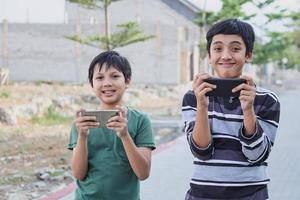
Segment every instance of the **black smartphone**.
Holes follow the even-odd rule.
[[[237,97],[240,95],[240,91],[238,91],[234,93],[233,94],[232,89],[239,85],[243,83],[246,83],[246,80],[237,78],[209,78],[204,81],[215,85],[216,85],[216,89],[206,93],[206,96],[211,96],[230,97]]]
[[[118,115],[119,110],[102,110],[100,111],[82,111],[81,114],[83,116],[96,116],[96,121],[100,123],[99,127],[101,128],[102,127],[106,127],[107,121],[112,117]]]

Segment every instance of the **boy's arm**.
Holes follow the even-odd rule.
[[[246,83],[241,84],[235,88],[234,87],[233,92],[240,91],[240,94],[239,99],[241,104],[241,108],[243,112],[244,118],[243,123],[244,129],[243,134],[244,132],[245,137],[249,137],[253,136],[256,131],[256,115],[254,109],[254,102],[256,95],[256,90],[255,85],[253,79],[249,76],[242,76],[239,78],[246,80]]]
[[[151,159],[152,149],[147,147],[137,147],[133,140],[132,139],[128,131],[127,108],[119,106],[115,106],[119,111],[119,116],[115,116],[109,119],[107,124],[107,128],[113,129],[121,140],[131,167],[138,178],[140,180],[144,180],[148,178],[150,173],[151,163]]]
[[[202,125],[199,122],[200,118],[203,117],[201,114],[207,114],[207,111],[203,113],[200,113],[202,109],[198,110],[197,109],[196,98],[192,91],[188,91],[190,92],[186,93],[183,99],[182,106],[182,119],[184,123],[184,131],[187,137],[188,142],[190,147],[190,149],[194,156],[202,160],[206,160],[210,158],[213,152],[213,145],[211,144],[212,140],[209,140],[209,142],[201,148],[194,140],[198,140],[199,139],[201,140],[201,135],[199,138],[197,133],[198,132],[202,129],[198,127]],[[211,137],[209,134],[209,139],[211,139]],[[197,125],[196,124],[196,120],[197,122],[198,120]],[[193,138],[196,137],[196,139]]]
[[[208,100],[205,94],[210,91],[214,88],[214,86],[205,82],[204,83],[204,79],[210,78],[208,74],[199,74],[193,82],[193,92],[188,92],[184,97],[182,107],[182,112],[183,120],[185,124],[185,132],[187,136],[190,147],[193,154],[200,159],[205,160],[210,158],[213,152],[212,138],[211,135],[208,116]]]
[[[91,128],[96,128],[100,125],[99,124],[96,120],[96,116],[81,116],[81,112],[85,110],[82,109],[76,112],[76,116],[75,127],[73,127],[74,129],[72,133],[77,135],[76,144],[75,148],[72,147],[73,151],[73,153],[71,163],[72,173],[75,178],[79,180],[81,180],[85,179],[88,169],[88,149],[87,144],[88,130]]]
[[[88,167],[88,159],[87,140],[86,136],[80,136],[79,134],[76,147],[73,149],[73,153],[71,163],[72,167],[72,173],[75,178],[79,180],[83,180],[86,176]]]
[[[239,132],[239,136],[242,146],[242,151],[245,156],[249,162],[254,163],[260,163],[265,161],[268,157],[275,140],[277,130],[279,121],[280,111],[280,103],[276,100],[267,95],[266,100],[261,99],[257,101],[264,101],[264,103],[261,107],[257,114],[256,121],[255,125],[256,127],[255,133],[249,138],[245,133],[245,124],[241,128]]]
[[[255,114],[254,107],[254,100],[256,96],[256,90],[253,81],[250,77],[244,76],[242,78],[247,79],[247,84],[243,84],[236,88],[240,87],[241,91],[240,99],[244,117],[244,121],[242,126],[239,132],[239,136],[242,146],[242,151],[249,162],[256,163],[265,161],[267,159],[275,138],[277,127],[279,120],[279,112],[280,106],[277,98],[270,98],[269,94],[260,95],[256,98],[257,102],[261,109],[257,115]],[[265,121],[276,122],[270,125]]]
[[[197,147],[204,149],[208,147],[211,143],[211,136],[209,122],[208,115],[208,111],[207,107],[205,108],[202,107],[197,105],[197,107],[195,124],[194,128],[192,132],[192,142],[194,142]]]
[[[151,165],[151,159],[152,151],[150,148],[146,147],[137,147],[131,138],[129,132],[125,135],[120,137],[120,138],[122,142],[127,156],[130,164],[134,172],[139,179],[140,180],[144,180],[148,178],[150,173]]]

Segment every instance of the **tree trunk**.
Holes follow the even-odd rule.
[[[109,21],[110,23],[109,18],[109,12],[108,8],[109,4],[107,0],[105,0],[104,4],[105,20],[105,35],[107,39],[106,42],[105,46],[106,50],[110,50],[110,26]]]

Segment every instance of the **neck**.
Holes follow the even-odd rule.
[[[124,105],[123,102],[119,102],[115,104],[107,104],[101,103],[99,109],[101,110],[105,110],[116,109],[117,104],[119,106],[123,106]]]

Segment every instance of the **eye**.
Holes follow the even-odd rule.
[[[233,47],[232,50],[234,52],[238,52],[242,49],[239,47]]]
[[[120,75],[116,74],[115,74],[111,76],[115,79],[116,79],[120,77]]]
[[[222,50],[222,48],[220,47],[216,47],[212,49],[217,52],[221,52]]]
[[[94,79],[99,80],[103,80],[104,77],[102,76],[96,76],[96,78]]]

